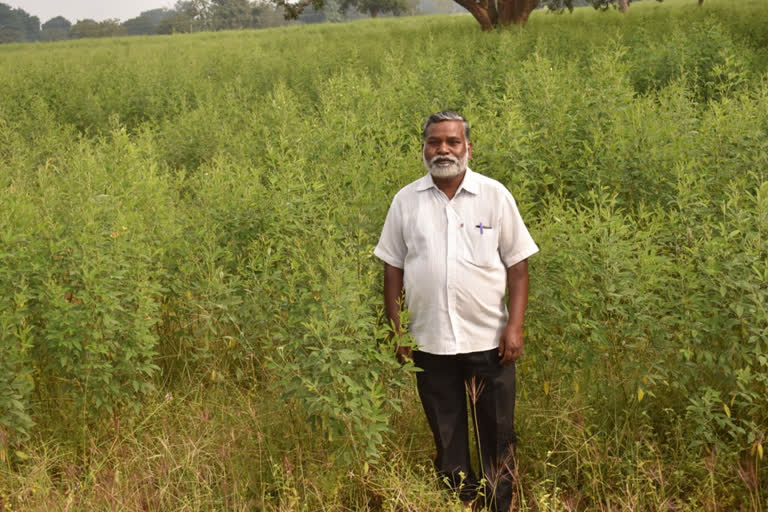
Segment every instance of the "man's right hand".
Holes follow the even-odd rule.
[[[387,317],[391,328],[389,340],[394,342],[395,354],[399,363],[404,364],[412,358],[412,350],[410,347],[401,345],[398,342],[403,331],[401,331],[400,314],[403,297],[403,280],[404,270],[385,263],[384,282],[384,294]]]
[[[403,365],[412,360],[412,348],[409,346],[404,346],[396,345],[396,357],[399,363]]]

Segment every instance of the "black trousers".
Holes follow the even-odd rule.
[[[437,453],[435,462],[436,470],[465,501],[474,499],[478,492],[482,492],[486,504],[498,512],[507,512],[511,504],[513,488],[515,434],[514,430],[515,374],[514,363],[506,367],[500,366],[497,348],[489,351],[452,355],[436,355],[418,351],[414,353],[414,364],[423,371],[417,373],[417,389],[435,441]],[[468,416],[469,411],[475,423],[481,466],[479,474],[485,483],[483,488],[471,466],[469,445]],[[470,411],[467,406],[469,396]]]

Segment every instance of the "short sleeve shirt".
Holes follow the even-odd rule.
[[[374,253],[378,258],[395,267],[403,269],[406,305],[410,314],[409,328],[420,350],[434,354],[457,354],[495,349],[507,320],[506,289],[506,269],[528,258],[539,250],[524,224],[512,195],[501,183],[467,169],[461,185],[451,200],[437,188],[430,173],[401,189],[395,196],[388,212],[380,239]]]

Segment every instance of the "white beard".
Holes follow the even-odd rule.
[[[427,170],[436,178],[452,178],[459,175],[466,170],[468,162],[468,152],[465,151],[464,155],[458,159],[449,155],[440,155],[433,157],[429,162],[423,154],[422,156],[423,162]],[[444,164],[437,164],[435,161],[439,159],[450,160],[452,163]]]

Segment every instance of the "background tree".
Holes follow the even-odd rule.
[[[72,24],[65,18],[61,16],[57,16],[47,21],[41,26],[40,39],[44,41],[54,41],[68,39]]]
[[[408,0],[341,0],[340,4],[342,12],[350,9],[354,9],[361,12],[367,12],[372,17],[377,17],[379,13],[383,13],[387,12],[398,15],[409,10],[409,4]],[[306,9],[311,8],[318,11],[325,9],[326,0],[301,0],[297,3],[293,3],[286,0],[273,0],[275,5],[283,9],[285,19],[296,20]]]
[[[287,24],[282,9],[278,9],[276,5],[270,0],[180,0],[175,4],[174,8],[168,11],[157,24],[155,33],[161,34],[184,33],[212,30],[229,30],[274,27]],[[315,11],[310,8],[303,12],[297,20],[301,23],[314,23],[326,21],[326,13],[322,11]]]
[[[452,0],[421,0],[418,5],[417,11],[425,14],[446,13],[455,13],[460,7]]]
[[[361,12],[367,12],[372,18],[376,18],[379,13],[391,13],[397,15],[401,14],[407,11],[409,6],[406,0],[342,0],[342,9],[345,10],[352,8],[356,9]]]
[[[82,20],[78,20],[72,27],[70,31],[70,37],[76,39],[82,38],[105,37],[112,37],[126,34],[125,30],[121,25],[118,19],[108,19],[98,22],[92,19],[86,19]]]
[[[282,26],[286,24],[286,19],[282,8],[277,6],[270,0],[262,0],[254,5],[255,26],[259,28],[265,28]],[[329,6],[331,6],[331,2],[326,2],[323,12],[333,12],[333,9],[326,11]],[[339,5],[339,0],[331,0],[335,1],[337,6]]]
[[[9,42],[27,42],[39,40],[40,30],[40,22],[38,17],[29,15],[24,9],[17,8],[11,8],[8,4],[0,3],[0,43]]]
[[[588,0],[595,9],[607,10],[608,8],[615,7],[621,12],[625,13],[629,11],[629,6],[633,0]],[[704,0],[698,0],[698,5],[702,5]],[[655,0],[658,2],[663,2],[663,0]]]
[[[532,11],[539,6],[545,7],[557,11],[565,9],[572,10],[575,6],[591,5],[596,9],[605,10],[612,7],[616,8],[621,12],[628,12],[631,0],[495,0],[456,0],[454,1],[469,11],[481,25],[482,30],[487,30],[514,25],[522,26],[526,23]],[[664,0],[656,0],[660,3]],[[698,0],[700,4],[704,1]]]
[[[483,30],[490,30],[496,27],[507,26],[513,24],[523,25],[532,11],[538,6],[540,0],[455,0],[455,2],[468,11],[477,19]],[[373,17],[382,12],[390,12],[394,14],[399,14],[408,10],[409,6],[407,0],[343,0],[342,5],[346,8],[353,7],[362,12],[368,12]],[[286,0],[274,0],[275,4],[284,9],[286,19],[295,19],[310,5],[316,9],[323,9],[326,0],[301,0],[297,3],[293,3]]]
[[[125,21],[122,25],[127,35],[148,35],[158,33],[158,27],[162,21],[176,12],[166,8],[159,8],[141,12],[139,16]]]
[[[85,19],[81,20],[78,20],[72,27],[70,31],[70,37],[74,39],[93,37],[99,37],[99,23],[92,19]]]
[[[316,10],[310,4],[301,14],[298,18],[297,21],[302,24],[322,23],[327,20],[328,5],[326,4],[322,10]],[[281,25],[285,25],[291,23],[282,16]]]
[[[329,22],[333,22],[334,23],[344,21],[344,11],[339,0],[326,0],[325,5],[323,10],[325,15],[325,19]]]
[[[621,12],[625,13],[629,11],[629,5],[632,0],[592,0],[590,2],[595,9],[606,10],[612,7],[617,8]]]
[[[525,25],[532,11],[538,7],[547,7],[551,10],[559,11],[567,9],[572,11],[574,7],[579,6],[591,5],[595,8],[604,10],[614,6],[622,12],[628,12],[631,0],[454,0],[454,2],[465,9],[474,16],[483,31],[515,25],[520,26]],[[346,8],[353,7],[362,12],[369,12],[373,18],[380,12],[390,12],[397,14],[406,11],[413,10],[408,0],[343,0],[342,5]],[[318,10],[323,9],[328,0],[301,0],[294,2],[287,0],[273,0],[276,5],[284,10],[286,19],[296,19],[309,5]],[[704,0],[698,0],[700,6]]]
[[[212,25],[214,30],[231,30],[249,28],[253,27],[255,19],[254,7],[250,4],[249,0],[212,0],[211,5]]]
[[[539,0],[502,0],[495,2],[492,0],[456,0],[457,3],[466,9],[473,15],[480,25],[482,30],[490,30],[496,27],[502,27],[512,25],[524,25],[527,21],[530,14],[539,4]]]
[[[170,14],[159,23],[155,29],[157,34],[191,33],[196,25],[196,21],[186,13],[172,10]]]
[[[190,32],[204,30],[212,30],[213,6],[209,0],[178,0],[174,8],[175,11],[185,14],[193,22],[190,28]]]
[[[404,13],[408,15],[412,16],[416,15],[419,11],[418,10],[419,4],[419,0],[404,0]]]
[[[125,30],[122,26],[119,19],[115,18],[107,19],[100,22],[99,21],[100,37],[113,37],[123,35],[125,35]]]

